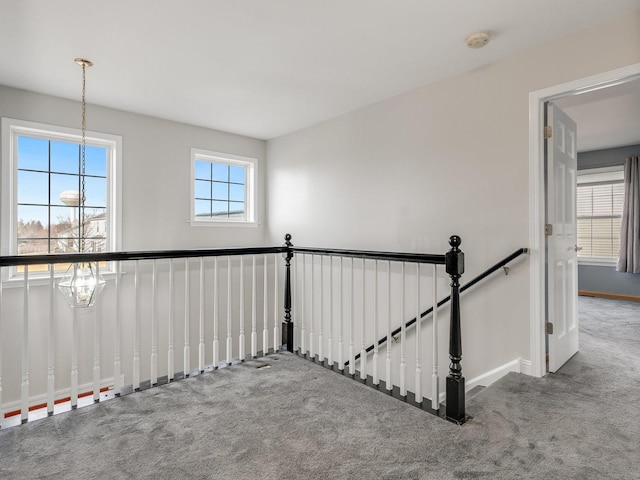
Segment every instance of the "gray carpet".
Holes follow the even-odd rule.
[[[278,354],[20,426],[0,431],[0,478],[108,479],[150,478],[159,479],[477,479],[640,479],[640,303],[581,298],[581,351],[559,373],[540,380],[512,373],[469,400],[468,411],[475,419],[460,428],[290,354]],[[254,368],[267,363],[271,368]]]

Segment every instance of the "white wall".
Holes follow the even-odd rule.
[[[283,232],[292,232],[294,245],[430,252],[445,252],[449,234],[461,235],[468,266],[462,283],[519,247],[526,247],[529,239],[528,92],[640,62],[640,14],[636,14],[548,43],[486,67],[405,94],[291,134],[267,142],[268,224],[267,240],[280,242]],[[512,268],[510,276],[491,280],[478,290],[463,298],[464,373],[468,379],[520,357],[530,360],[529,329],[529,268],[526,259]]]
[[[254,227],[191,227],[188,223],[190,212],[190,151],[192,147],[250,157],[258,158],[258,201],[263,206],[265,188],[264,177],[265,141],[93,105],[87,105],[87,130],[122,136],[123,151],[122,160],[122,199],[123,205],[122,250],[145,250],[231,246],[263,245],[264,239],[264,224]],[[0,116],[75,128],[79,128],[81,111],[79,102],[33,93],[0,85]],[[264,217],[264,209],[258,211],[261,222]]]
[[[122,136],[122,250],[157,250],[264,245],[264,179],[265,141],[92,105],[87,105],[87,130]],[[191,227],[188,223],[190,212],[190,151],[191,147],[258,158],[258,193],[260,226],[252,227]],[[7,87],[0,86],[0,116],[74,128],[79,128],[81,108],[78,102]],[[20,390],[23,288],[5,285],[0,304],[0,321],[2,329],[0,352],[3,358],[3,370],[0,374],[4,402],[15,402],[19,398]],[[31,397],[40,399],[46,387],[48,304],[48,285],[32,285],[30,289],[29,332],[31,346],[30,353]],[[122,326],[122,372],[127,386],[132,383],[133,292],[133,264],[123,267],[121,320]],[[63,392],[69,385],[71,311],[57,294],[56,299],[56,391]],[[113,376],[113,326],[116,315],[114,304],[114,278],[109,277],[100,308],[103,318],[103,380]],[[144,279],[141,277],[143,299],[139,304],[140,320],[142,381],[149,376],[150,307],[149,288],[149,263],[143,262]],[[94,309],[80,312],[80,352],[79,383],[90,383],[93,349]],[[183,369],[184,317],[181,262],[176,262],[175,317],[176,372]],[[192,369],[198,364],[199,304],[198,278],[193,271],[189,315],[190,360]],[[207,363],[211,363],[212,323],[212,260],[208,260],[206,277]],[[159,334],[160,354],[160,375],[166,374],[166,345],[167,330],[160,319]],[[160,315],[167,317],[168,287],[166,277],[164,287],[160,285],[158,304]],[[234,300],[233,315],[237,320],[239,301]],[[273,310],[268,309],[269,321],[273,324]],[[226,308],[222,298],[219,309]],[[168,269],[166,260],[160,268]]]

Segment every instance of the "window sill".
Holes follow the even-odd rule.
[[[617,263],[617,259],[593,258],[578,258],[578,265],[589,266],[615,267]]]
[[[233,221],[217,221],[189,220],[188,222],[190,226],[195,227],[250,227],[248,228],[261,226],[259,222]]]
[[[29,288],[33,287],[50,286],[51,284],[51,279],[49,275],[35,275],[31,274],[28,279]],[[24,286],[24,279],[21,273],[11,277],[2,279],[2,288],[20,288]],[[104,279],[106,281],[110,281],[116,278],[116,272],[109,270],[100,270],[100,274]],[[64,273],[60,274],[55,274],[53,278],[54,283],[57,285],[64,276]],[[121,276],[126,272],[120,272]]]

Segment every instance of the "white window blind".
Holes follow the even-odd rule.
[[[577,236],[579,250],[577,255],[582,258],[617,259],[619,253],[620,229],[624,197],[623,171],[618,170],[613,172],[583,173],[578,175],[577,198]]]

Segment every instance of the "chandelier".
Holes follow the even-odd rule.
[[[105,282],[98,270],[97,262],[79,262],[69,266],[64,276],[58,284],[58,288],[71,307],[88,307],[93,306],[97,297],[104,287]],[[80,172],[81,190],[78,204],[80,211],[80,219],[78,249],[80,254],[85,252],[85,239],[87,232],[87,218],[85,212],[85,176],[86,164],[85,160],[86,138],[86,103],[85,99],[86,89],[86,68],[94,65],[91,61],[81,58],[76,58],[74,62],[82,67],[82,130]]]

